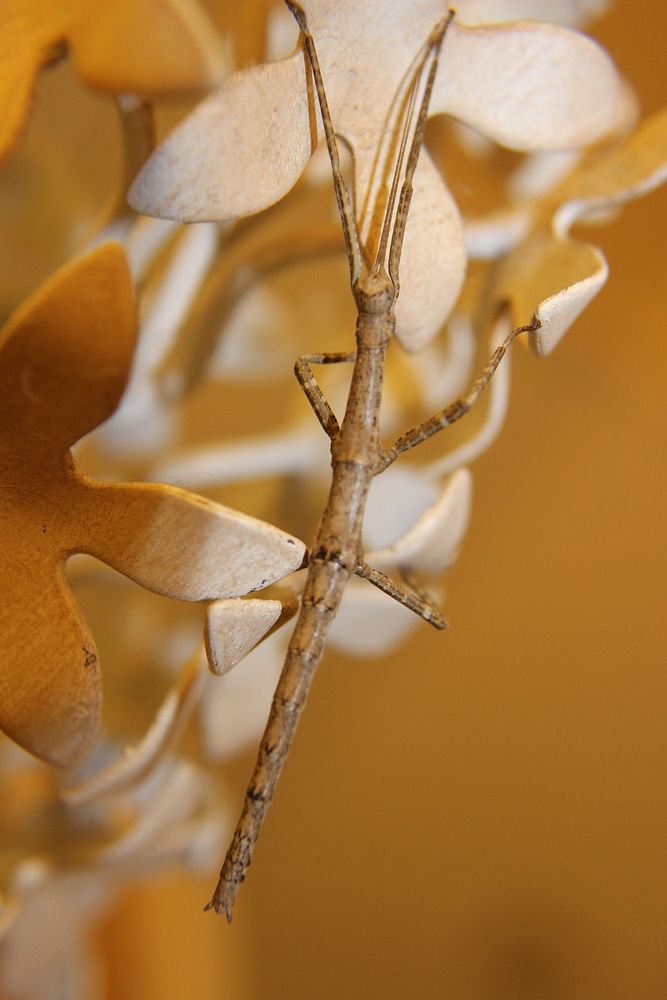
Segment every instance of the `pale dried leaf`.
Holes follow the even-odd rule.
[[[92,879],[89,872],[73,871],[62,873],[50,868],[42,858],[30,857],[21,861],[14,874],[14,883],[8,903],[9,921],[0,923],[0,987],[3,997],[19,1000],[42,1000],[55,997],[70,997],[74,1000],[100,1000],[103,995],[101,970],[97,968],[89,946],[89,928],[101,909],[108,904],[111,894],[108,876],[98,874]]]
[[[74,552],[89,552],[155,592],[190,601],[240,595],[265,586],[300,566],[305,546],[275,528],[177,488],[153,484],[100,484],[77,474],[68,448],[115,410],[127,380],[135,336],[132,285],[122,249],[111,243],[61,269],[16,312],[0,335],[0,482],[0,554],[10,586],[0,610],[0,633],[8,651],[0,678],[0,727],[30,751],[54,763],[70,765],[89,753],[97,733],[100,697],[99,672],[95,644],[62,577],[63,563]]]
[[[153,865],[181,858],[191,850],[191,839],[194,831],[192,820],[197,813],[213,811],[218,813],[212,778],[191,762],[177,759],[161,773],[152,774],[145,801],[137,807],[135,820],[128,830],[107,845],[103,845],[94,853],[97,864],[108,866],[135,860],[144,853]]]
[[[508,184],[508,196],[518,209],[523,202],[546,196],[570,173],[574,170],[582,155],[581,150],[558,150],[534,153],[526,157],[510,178]]]
[[[288,59],[236,74],[177,128],[146,164],[130,192],[130,202],[141,212],[190,221],[234,218],[261,210],[284,195],[296,181],[322,133],[319,117],[313,115],[302,52],[298,51]],[[445,112],[469,121],[499,141],[518,149],[559,148],[592,142],[618,125],[621,86],[609,58],[590,39],[542,24],[471,29],[454,23],[448,31],[433,100],[432,113]],[[443,11],[436,0],[408,6],[383,0],[372,17],[353,1],[312,0],[304,5],[318,48],[334,126],[353,153],[355,190],[363,241],[372,260],[384,209],[389,165],[382,160],[389,133],[398,127],[390,101],[405,88],[412,60]],[[422,154],[415,175],[410,220],[405,239],[396,332],[403,345],[411,351],[423,347],[443,323],[460,290],[465,264],[462,229],[456,206],[427,155]],[[364,93],[364,102],[349,99],[356,91]]]
[[[557,240],[542,232],[538,232],[518,246],[503,265],[502,296],[511,301],[514,317],[530,317],[535,314],[541,323],[539,330],[531,336],[531,343],[538,354],[544,356],[551,352],[571,325],[604,285],[608,275],[608,268],[603,254],[591,246],[571,240]]]
[[[398,604],[366,581],[353,579],[348,584],[337,615],[330,629],[329,637],[332,645],[345,655],[360,657],[383,657],[400,645],[419,624],[419,619],[413,612]]]
[[[172,132],[151,157],[133,184],[129,197],[130,205],[147,214],[184,221],[219,221],[236,218],[262,210],[282,198],[296,182],[312,153],[320,133],[311,134],[307,103],[301,99],[307,93],[303,56],[298,52],[287,60],[234,73],[218,91],[210,95]]]
[[[667,106],[644,120],[633,134],[608,154],[582,163],[581,168],[565,179],[561,187],[552,194],[551,201],[561,203],[554,217],[555,233],[565,236],[575,222],[645,194],[659,186],[667,178]]]
[[[99,433],[107,449],[127,455],[149,453],[166,444],[174,430],[174,418],[168,397],[157,376],[158,371],[182,331],[183,322],[218,250],[218,227],[205,225],[190,227],[183,232],[173,252],[157,289],[152,290],[148,307],[142,309],[140,332],[130,378],[120,406]]]
[[[365,510],[363,542],[366,551],[382,549],[394,543],[410,530],[423,513],[437,501],[440,487],[422,475],[421,470],[411,465],[396,463],[374,479],[371,485]]]
[[[412,508],[411,526],[395,541],[381,549],[368,552],[364,557],[370,565],[400,579],[402,574],[414,572],[430,576],[439,575],[454,562],[468,524],[470,513],[472,478],[467,469],[459,469],[446,483],[434,501],[435,486],[430,471],[404,470],[399,481],[407,490],[407,506]],[[352,579],[348,585],[338,614],[331,627],[330,638],[333,645],[345,654],[362,657],[384,655],[401,643],[420,621],[413,612],[396,604],[384,594],[364,581]],[[398,506],[392,494],[398,483],[387,482],[384,491],[377,490],[375,502],[392,510]],[[404,506],[406,490],[402,488],[400,506]],[[385,474],[378,482],[391,478]],[[373,524],[373,534],[377,533],[377,526]],[[385,531],[392,529],[385,523]],[[425,501],[429,504],[424,511]]]
[[[546,24],[518,23],[474,28],[455,25],[445,40],[443,56],[447,71],[438,74],[433,97],[433,112],[448,113],[468,123],[503,146],[523,151],[577,148],[599,140],[617,128],[625,110],[625,94],[622,82],[606,52],[588,37]]]
[[[190,449],[181,455],[177,453],[152,471],[152,477],[165,482],[184,483],[195,488],[204,488],[225,483],[249,480],[279,473],[286,474],[303,474],[319,464],[322,454],[320,429],[312,423],[307,428],[302,425],[287,429],[279,433],[244,439],[241,443],[222,444]]]
[[[439,340],[435,341],[420,352],[412,356],[405,356],[404,361],[411,365],[410,371],[414,373],[418,388],[418,401],[427,410],[435,410],[441,407],[445,401],[456,398],[464,392],[470,380],[472,368],[475,359],[476,343],[475,333],[467,316],[454,312],[447,325],[446,344],[444,350]]]
[[[219,600],[211,603],[207,611],[205,634],[205,645],[211,671],[218,675],[225,674],[249,653],[265,636],[291,618],[297,612],[298,602],[295,593],[283,589],[280,593],[280,598],[233,600]]]
[[[107,796],[91,808],[84,805],[65,811],[53,801],[39,802],[55,833],[67,830],[69,837],[64,856],[59,856],[57,847],[43,854],[25,853],[11,868],[0,906],[0,993],[27,1000],[42,1000],[46,997],[66,997],[89,1000],[104,993],[89,964],[91,937],[101,909],[107,909],[125,883],[175,863],[209,871],[217,858],[227,818],[219,797],[220,778],[213,779],[190,762],[176,761],[128,795]]]
[[[235,754],[256,747],[265,725],[273,693],[281,671],[287,642],[286,630],[279,630],[257,645],[244,659],[242,669],[233,670],[221,677],[210,677],[207,689],[200,705],[200,716],[203,738],[208,756],[213,760],[226,761]]]
[[[424,466],[422,472],[432,480],[439,481],[463,465],[470,464],[491,445],[501,430],[508,409],[511,372],[510,357],[506,356],[484,393],[485,399],[480,405],[485,407],[484,417],[480,426],[475,433],[460,445]],[[506,314],[502,314],[494,325],[489,346],[489,354],[504,340],[511,330],[511,325]],[[464,317],[460,317],[461,322],[465,321]]]
[[[125,241],[125,248],[130,268],[136,282],[142,282],[155,258],[168,240],[179,228],[176,223],[170,220],[164,220],[141,217],[135,219]]]
[[[539,355],[547,355],[559,341],[571,324],[604,284],[608,272],[604,256],[596,247],[568,238],[569,231],[575,222],[622,204],[653,189],[667,178],[667,109],[650,118],[626,141],[610,152],[586,161],[545,200],[533,232],[526,242],[522,243],[502,262],[494,294],[499,301],[510,301],[517,324],[527,322],[533,314],[540,320],[541,326],[531,337],[532,345]]]
[[[470,518],[472,493],[472,477],[468,469],[460,468],[445,482],[437,502],[428,508],[408,532],[390,546],[368,553],[365,559],[374,567],[390,573],[392,569],[413,570],[428,574],[439,574],[451,566],[456,558]]]
[[[577,27],[592,18],[601,16],[609,5],[608,0],[460,0],[457,4],[457,13],[461,22],[468,25],[477,24],[485,24],[523,20],[533,20],[544,21],[565,26]]]
[[[107,484],[81,480],[83,487],[75,496],[82,522],[79,531],[77,548],[97,557],[133,580],[155,592],[182,600],[212,600],[218,597],[236,597],[269,585],[300,566],[305,552],[304,544],[271,525],[178,488],[161,484]]]
[[[531,221],[530,212],[526,206],[519,206],[514,208],[506,208],[484,217],[465,220],[465,244],[469,258],[480,260],[500,258],[520,242],[529,232]]]
[[[142,779],[175,744],[185,726],[203,687],[205,658],[199,649],[184,668],[175,684],[169,690],[147,732],[135,746],[126,748],[122,757],[84,781],[63,787],[61,794],[64,801],[72,806],[98,800],[110,793],[116,793],[126,789]]]

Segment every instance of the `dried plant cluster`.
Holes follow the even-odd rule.
[[[0,337],[0,548],[6,588],[0,608],[0,782],[3,805],[0,882],[0,984],[10,997],[89,996],[94,990],[85,929],[123,882],[177,860],[209,871],[232,829],[219,769],[235,752],[258,742],[289,639],[288,620],[299,615],[240,827],[212,905],[229,915],[325,642],[353,656],[379,656],[406,640],[421,617],[440,627],[441,576],[456,558],[470,517],[471,463],[498,435],[509,401],[508,345],[517,337],[541,356],[550,352],[608,278],[603,254],[569,234],[576,221],[601,216],[658,185],[667,173],[667,114],[638,123],[632,93],[600,46],[576,30],[601,4],[462,0],[451,23],[440,0],[413,3],[313,0],[288,10],[260,0],[219,19],[228,26],[218,34],[194,0],[126,0],[112,4],[10,0],[0,20],[0,149],[10,190],[22,144],[29,141],[35,80],[72,66],[77,87],[94,87],[116,111],[122,156],[114,190],[91,227],[89,207],[73,197],[46,257],[62,265],[21,303],[3,288],[6,323]],[[493,178],[498,203],[473,217],[461,213],[444,180],[442,145]],[[460,434],[394,463],[399,455],[461,418]],[[221,426],[220,396],[237,392],[244,401],[236,428]],[[163,139],[162,117],[175,97],[193,108]],[[285,394],[296,357],[298,377],[315,414]],[[354,354],[354,313],[342,274],[346,250],[359,319]],[[36,969],[29,956],[48,937],[50,961]],[[510,168],[499,174],[498,148],[514,151]],[[49,169],[49,148],[36,146],[37,169]],[[102,712],[101,672],[113,694]],[[324,491],[332,462],[335,478],[327,506]],[[483,416],[463,431],[473,403]],[[313,365],[327,364],[320,389]],[[242,511],[217,502],[238,496]]]

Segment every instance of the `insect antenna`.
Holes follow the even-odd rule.
[[[388,272],[398,296],[399,288],[399,265],[408,213],[413,190],[413,179],[423,142],[430,101],[438,66],[441,48],[447,29],[454,16],[454,10],[450,9],[445,17],[435,26],[426,43],[426,50],[415,79],[410,97],[399,153],[399,159],[392,183],[390,201],[383,225],[383,230],[375,266],[383,266],[379,254],[385,255],[395,196],[395,190],[398,186],[398,178],[407,145],[407,138],[411,125],[411,119],[416,101],[416,94],[423,70],[430,60],[430,64],[412,137],[389,246]]]
[[[301,31],[311,70],[320,108],[323,126],[331,164],[335,193],[344,235],[350,271],[351,282],[354,286],[361,272],[362,257],[359,233],[348,188],[342,173],[338,144],[329,109],[321,70],[314,40],[307,23],[304,11],[294,0],[285,0],[287,6],[293,15]]]
[[[413,127],[413,119],[417,96],[425,65],[431,50],[432,41],[430,37],[422,48],[422,53],[416,57],[414,70],[411,75],[411,81],[407,96],[407,102],[403,116],[403,125],[389,194],[385,208],[381,234],[372,270],[373,275],[379,273],[385,263],[385,258],[390,236],[393,217],[410,133]]]

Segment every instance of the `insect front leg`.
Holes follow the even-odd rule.
[[[399,455],[415,447],[435,434],[458,421],[470,411],[490,381],[511,344],[520,333],[534,332],[540,327],[540,321],[535,316],[530,324],[515,328],[495,350],[480,374],[473,383],[468,393],[456,400],[427,420],[401,435],[390,449],[384,450],[375,469],[376,474],[382,471],[395,461]]]
[[[322,75],[314,40],[308,26],[305,13],[301,6],[293,0],[286,0],[286,4],[293,15],[302,33],[304,48],[311,71],[319,103],[323,127],[331,164],[335,194],[344,235],[352,287],[358,279],[362,266],[362,254],[359,233],[353,210],[353,202],[343,176],[337,140],[329,109]]]
[[[294,369],[296,377],[306,396],[319,422],[332,441],[336,438],[340,430],[337,418],[318,383],[310,366],[316,364],[352,363],[356,360],[356,352],[349,353],[327,353],[303,355],[297,359]]]

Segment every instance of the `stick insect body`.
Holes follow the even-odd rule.
[[[318,419],[331,440],[332,478],[328,499],[308,559],[308,571],[299,614],[276,690],[241,814],[212,898],[207,906],[231,919],[235,898],[253,857],[254,848],[288,753],[316,670],[322,657],[327,634],[351,575],[360,575],[441,630],[447,624],[438,610],[419,594],[364,563],[361,537],[365,504],[372,480],[401,454],[463,416],[473,404],[493,374],[512,340],[522,331],[535,329],[535,324],[514,330],[496,351],[468,393],[429,420],[400,437],[389,451],[382,446],[378,430],[386,352],[395,327],[394,307],[399,290],[399,264],[412,191],[412,182],[423,140],[429,104],[443,39],[453,15],[451,11],[435,26],[424,45],[408,95],[406,112],[376,257],[371,266],[365,264],[352,202],[341,171],[337,142],[328,106],[316,49],[302,9],[291,0],[286,1],[299,26],[318,97],[350,268],[352,290],[358,311],[355,353],[305,355],[295,364],[296,375]],[[344,420],[340,426],[314,377],[311,364],[354,363]],[[421,100],[416,98],[423,82]]]

